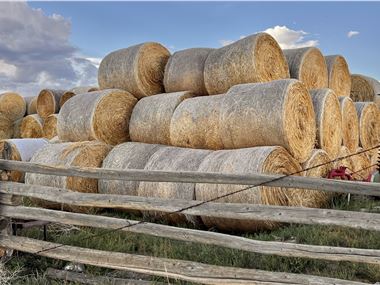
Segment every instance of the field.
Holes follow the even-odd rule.
[[[87,238],[91,235],[97,235],[104,232],[104,230],[89,228],[70,227],[51,224],[48,228],[48,240],[60,243],[104,250],[134,253],[151,256],[155,256],[189,260],[218,265],[254,268],[271,271],[282,271],[308,274],[374,283],[380,280],[380,266],[346,262],[334,262],[311,260],[300,258],[289,258],[256,254],[235,250],[186,242],[175,241],[163,238],[157,238],[129,233],[122,233],[118,232],[108,233],[94,239]],[[293,242],[304,244],[380,249],[380,235],[376,232],[349,229],[327,226],[289,225],[270,232],[262,232],[255,234],[244,234],[245,237],[262,240]],[[68,263],[60,261],[19,252],[4,266],[7,273],[18,272],[9,284],[24,284],[32,285],[63,284],[62,281],[52,281],[44,276],[45,270],[49,267],[61,269]],[[332,207],[336,209],[380,213],[380,201],[359,196],[351,196],[350,203],[345,195],[331,201]],[[104,276],[152,280],[169,284],[195,284],[193,283],[158,278],[152,279],[148,276],[125,272],[120,272],[88,266],[85,273]],[[22,231],[22,235],[30,237],[43,239],[42,227]],[[109,211],[103,215],[131,218],[131,216]],[[134,220],[140,217],[133,217]]]

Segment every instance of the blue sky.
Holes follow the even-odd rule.
[[[283,47],[295,47],[309,45],[314,45],[321,49],[324,54],[341,54],[346,57],[352,73],[362,73],[380,79],[380,45],[379,28],[380,2],[27,2],[28,9],[42,9],[40,12],[56,24],[60,23],[66,28],[61,30],[66,38],[61,37],[57,40],[73,48],[76,60],[83,60],[83,68],[86,68],[87,76],[93,76],[94,72],[91,66],[87,66],[85,60],[95,61],[111,51],[145,41],[159,41],[172,51],[193,47],[218,47],[247,35],[270,29],[280,38]],[[74,70],[73,73],[83,74],[81,70]],[[59,47],[53,47],[54,51],[59,51]],[[46,24],[46,34],[50,25]],[[57,72],[63,75],[65,70]],[[2,55],[0,45],[0,61]]]

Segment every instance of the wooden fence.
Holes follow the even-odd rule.
[[[380,214],[336,210],[241,204],[231,204],[211,202],[199,205],[199,201],[191,201],[140,197],[134,196],[79,193],[63,189],[4,181],[0,181],[0,246],[6,248],[58,259],[114,269],[118,269],[207,284],[365,284],[365,283],[315,276],[210,265],[196,262],[97,250],[58,244],[9,234],[6,230],[8,222],[12,219],[30,219],[79,226],[87,226],[135,233],[237,249],[249,252],[290,257],[297,257],[335,261],[346,261],[380,265],[380,250],[309,245],[283,242],[261,241],[221,233],[176,227],[153,223],[102,216],[76,213],[32,207],[21,206],[21,197],[37,198],[52,202],[98,208],[113,208],[134,210],[155,211],[170,213],[180,212],[189,215],[225,218],[265,220],[278,222],[323,225],[334,225],[367,230],[380,231]],[[211,173],[97,169],[66,168],[49,166],[23,162],[0,160],[0,169],[64,176],[73,176],[102,179],[175,182],[221,183],[243,185],[255,185],[259,184],[333,192],[380,196],[380,184],[355,182],[290,176],[260,174],[240,175]],[[62,275],[62,272],[51,270],[50,274]],[[72,273],[71,278],[81,278]]]

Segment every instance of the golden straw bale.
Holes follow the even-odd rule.
[[[353,164],[353,172],[354,170],[353,178],[357,180],[366,180],[370,174],[371,172],[371,162],[367,152],[363,152],[363,148],[359,147],[356,153],[360,153],[352,156]]]
[[[13,122],[6,116],[1,113],[0,114],[0,139],[8,139],[12,138],[14,131],[13,126]]]
[[[349,149],[345,146],[341,146],[340,151],[337,158],[334,162],[334,168],[337,169],[340,167],[346,167],[348,171],[346,172],[351,173],[352,173],[354,168],[354,163],[352,159],[352,154]],[[356,153],[356,151],[352,152],[355,153]]]
[[[12,92],[6,92],[1,94],[0,95],[0,114],[2,114],[9,118],[11,121],[15,121],[21,118],[25,115],[26,111],[26,102],[24,98],[20,95],[18,93]]]
[[[28,115],[24,117],[21,123],[20,130],[20,134],[21,138],[42,138],[43,136],[43,121],[41,117],[37,114],[31,114],[33,115]]]
[[[355,105],[357,112],[359,120],[359,143],[362,148],[367,149],[374,147],[380,143],[379,138],[380,134],[378,133],[380,129],[379,127],[380,121],[378,120],[379,116],[379,110],[376,105],[372,102],[356,102]]]
[[[217,96],[206,96],[187,99],[180,103],[173,114],[170,127],[170,139],[172,145],[183,147],[211,149],[223,149],[222,139],[221,137],[219,119],[221,108],[221,103],[223,99],[223,95]]]
[[[60,99],[59,103],[60,107],[61,108],[65,102],[76,95],[91,92],[100,90],[98,89],[100,88],[93,86],[77,86],[79,87],[75,87],[65,92]]]
[[[314,47],[307,47],[303,48],[291,49],[283,50],[288,63],[290,71],[291,78],[298,79],[303,82],[308,90],[314,89],[327,88],[328,86],[328,74],[327,67],[325,59],[320,50]]]
[[[342,116],[339,102],[334,92],[330,89],[325,88],[323,89],[316,89],[309,91],[312,99],[316,117],[317,135],[317,139],[316,146],[326,151],[329,156],[334,159],[338,156],[342,143]]]
[[[192,48],[179,51],[171,55],[165,68],[164,80],[165,92],[174,92],[188,90],[197,95],[206,95],[207,92],[204,81],[204,68],[206,59],[210,52],[214,50],[210,48]]]
[[[170,125],[173,114],[178,105],[184,100],[193,96],[192,92],[184,91],[185,92],[165,93],[140,99],[133,110],[129,125],[130,140],[138,142],[162,144],[171,145],[170,130]]]
[[[204,159],[199,168],[200,172],[213,172],[235,174],[244,174],[263,173],[286,174],[296,173],[301,171],[301,167],[297,161],[283,148],[278,146],[267,146],[232,150],[222,150],[213,152]],[[291,190],[285,188],[262,186],[250,188],[245,191],[239,191],[248,185],[208,184],[196,183],[196,200],[207,201],[225,195],[232,194],[214,201],[220,203],[241,203],[271,205],[286,205],[293,204],[292,200]],[[216,227],[221,230],[246,231],[250,232],[263,229],[273,228],[279,224],[268,221],[242,220],[207,217],[200,217],[207,227]],[[241,192],[235,193],[237,191]]]
[[[337,98],[339,99],[340,107],[342,118],[342,131],[343,145],[347,146],[347,147],[351,153],[355,152],[359,145],[359,121],[354,102],[353,102],[351,98],[345,96],[341,96]]]
[[[204,70],[204,80],[206,89],[209,94],[219,94],[227,92],[229,88],[237,84],[246,83],[266,82],[280,79],[289,78],[289,71],[287,63],[283,53],[280,47],[273,37],[265,33],[259,33],[244,38],[224,47],[215,50],[210,52],[206,60]]]
[[[21,126],[23,119],[22,117],[21,119],[19,119],[13,122],[13,131],[12,138],[21,138]]]
[[[325,57],[328,73],[328,87],[334,91],[337,96],[350,96],[351,86],[351,77],[348,65],[344,57],[340,55],[330,55]]]
[[[43,136],[48,139],[52,139],[53,137],[57,136],[57,121],[58,115],[56,114],[51,114],[53,115],[49,115],[44,121],[43,126]]]
[[[148,42],[111,52],[101,62],[98,73],[98,80],[100,89],[116,88],[125,90],[133,94],[136,98],[140,98],[151,95],[162,93],[164,92],[163,81],[165,66],[169,58],[170,52],[165,47],[158,43]]]
[[[61,98],[65,92],[65,90],[64,90],[42,89],[44,90],[41,90],[37,98],[37,113],[41,118],[46,119],[49,115],[54,114],[59,112],[60,107],[59,103]]]
[[[64,104],[58,116],[57,129],[59,139],[63,141],[76,141],[99,140],[112,145],[115,145],[129,140],[129,135],[128,126],[133,107],[135,106],[137,99],[127,92],[119,89],[106,89],[77,95],[73,97]]]
[[[374,101],[377,94],[380,94],[380,84],[376,79],[366,76],[358,74],[352,74],[351,77],[351,92],[350,97],[351,97],[353,101],[357,102],[368,101]]]
[[[37,96],[32,96],[30,97],[24,97],[24,98],[26,102],[26,114],[29,115],[33,114],[37,114]]]

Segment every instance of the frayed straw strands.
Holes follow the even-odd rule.
[[[44,121],[43,126],[43,136],[49,140],[56,136],[57,136],[57,121],[58,115],[56,114],[51,114],[53,115],[49,115]]]
[[[231,173],[245,174],[254,173],[266,173],[287,174],[294,173],[301,170],[299,163],[291,157],[291,156],[284,148],[275,146],[269,147],[259,147],[234,150],[222,150],[213,152],[206,157],[199,167],[199,171],[206,172]],[[287,205],[292,204],[291,200],[290,190],[285,188],[275,187],[259,186],[219,199],[214,202],[223,203],[243,203],[273,205]],[[249,220],[243,220],[225,219],[206,217],[200,217],[207,227],[216,227],[221,230],[246,231],[251,232],[262,229],[274,228],[277,224],[272,222]],[[205,201],[224,195],[238,191],[247,186],[242,185],[208,184],[197,183],[196,186],[196,200]]]
[[[60,108],[59,103],[61,98],[65,92],[65,90],[64,90],[42,89],[37,98],[37,113],[41,118],[46,119],[49,115],[53,114],[58,113]]]
[[[353,101],[357,102],[370,101],[374,101],[375,99],[376,94],[380,94],[380,84],[376,79],[366,76],[358,74],[352,74],[351,77],[351,92],[350,97],[351,97]]]
[[[165,66],[171,53],[159,43],[149,42],[114,51],[107,55],[101,62],[98,73],[98,80],[100,89],[115,88],[126,90],[132,94],[137,98],[141,98],[147,96],[162,93],[164,92],[163,81]]]
[[[339,55],[331,55],[329,56],[325,56],[326,63],[328,72],[328,87],[333,90],[337,96],[350,96],[351,84],[351,77],[347,62],[343,56]]]
[[[170,131],[170,125],[173,114],[178,105],[184,100],[193,96],[192,92],[184,91],[185,92],[165,93],[140,99],[133,110],[129,125],[129,131],[131,140],[137,142],[164,144],[169,145],[171,144]]]
[[[164,80],[165,92],[174,92],[188,90],[197,95],[206,95],[207,93],[204,82],[204,68],[206,59],[210,52],[214,50],[210,48],[193,48],[175,52],[169,59],[165,69]]]
[[[171,144],[176,146],[185,147],[217,150],[218,149],[223,149],[223,145],[221,136],[219,119],[221,108],[221,103],[223,99],[224,95],[220,95],[216,96],[205,96],[192,98],[184,100],[176,109],[171,119],[170,134]]]
[[[14,130],[13,127],[13,122],[5,115],[1,113],[0,114],[0,139],[9,139],[13,137]]]
[[[21,118],[25,115],[26,111],[26,104],[25,100],[22,96],[17,93],[11,92],[7,92],[0,95],[0,114],[2,114],[7,117],[12,121],[14,121]]]
[[[353,172],[354,167],[354,163],[352,159],[353,156],[351,156],[352,153],[356,153],[356,149],[354,152],[350,152],[350,150],[345,146],[341,146],[340,151],[338,155],[338,158],[342,158],[345,157],[344,159],[340,159],[335,162],[334,163],[334,168],[337,169],[340,167],[345,167],[347,168],[349,173]]]
[[[369,158],[367,153],[363,152],[363,148],[358,148],[356,153],[362,152],[362,153],[352,156],[354,174],[352,175],[354,179],[360,180],[364,180],[367,179],[370,174],[371,170],[369,167],[370,167],[371,163],[370,158]]]
[[[42,138],[43,136],[43,120],[40,116],[36,114],[25,116],[22,120],[20,128],[20,134],[21,138]]]
[[[1,159],[21,161],[29,161],[36,152],[43,147],[48,144],[48,140],[36,138],[38,139],[12,139],[4,140],[0,141],[0,157]],[[24,173],[17,171],[7,171],[3,170],[1,175],[1,179],[5,181],[24,182]]]
[[[358,116],[356,110],[355,105],[351,98],[345,96],[341,96],[337,98],[339,99],[340,107],[342,118],[342,134],[343,144],[348,148],[351,153],[354,153],[359,146],[359,123]]]
[[[78,86],[80,87],[75,87],[65,92],[60,99],[59,104],[61,108],[65,102],[76,95],[90,92],[94,91],[98,91],[99,89],[98,87],[90,86]]]
[[[73,97],[64,104],[58,116],[57,128],[59,138],[63,141],[75,141],[98,140],[113,145],[129,140],[129,135],[128,126],[133,107],[135,106],[137,99],[127,92],[119,89],[107,89],[78,95]]]
[[[379,144],[379,127],[380,121],[378,120],[379,116],[379,110],[376,105],[372,102],[356,102],[355,105],[357,112],[359,120],[359,140],[360,146],[366,149],[373,147]]]
[[[259,33],[244,38],[224,47],[211,51],[206,60],[204,70],[204,80],[206,89],[209,94],[219,94],[227,92],[229,88],[237,84],[245,83],[266,82],[279,79],[289,78],[289,70],[283,52],[273,37],[265,33]]]
[[[323,88],[325,89],[316,89],[309,91],[312,99],[316,117],[317,133],[317,139],[316,146],[326,151],[330,158],[334,159],[338,156],[342,142],[342,118],[339,101],[334,93],[331,89]]]
[[[314,47],[309,47],[305,48],[291,49],[283,50],[288,63],[290,71],[291,78],[298,79],[303,82],[308,90],[314,89],[327,88],[328,86],[328,73],[325,59],[320,50]]]

